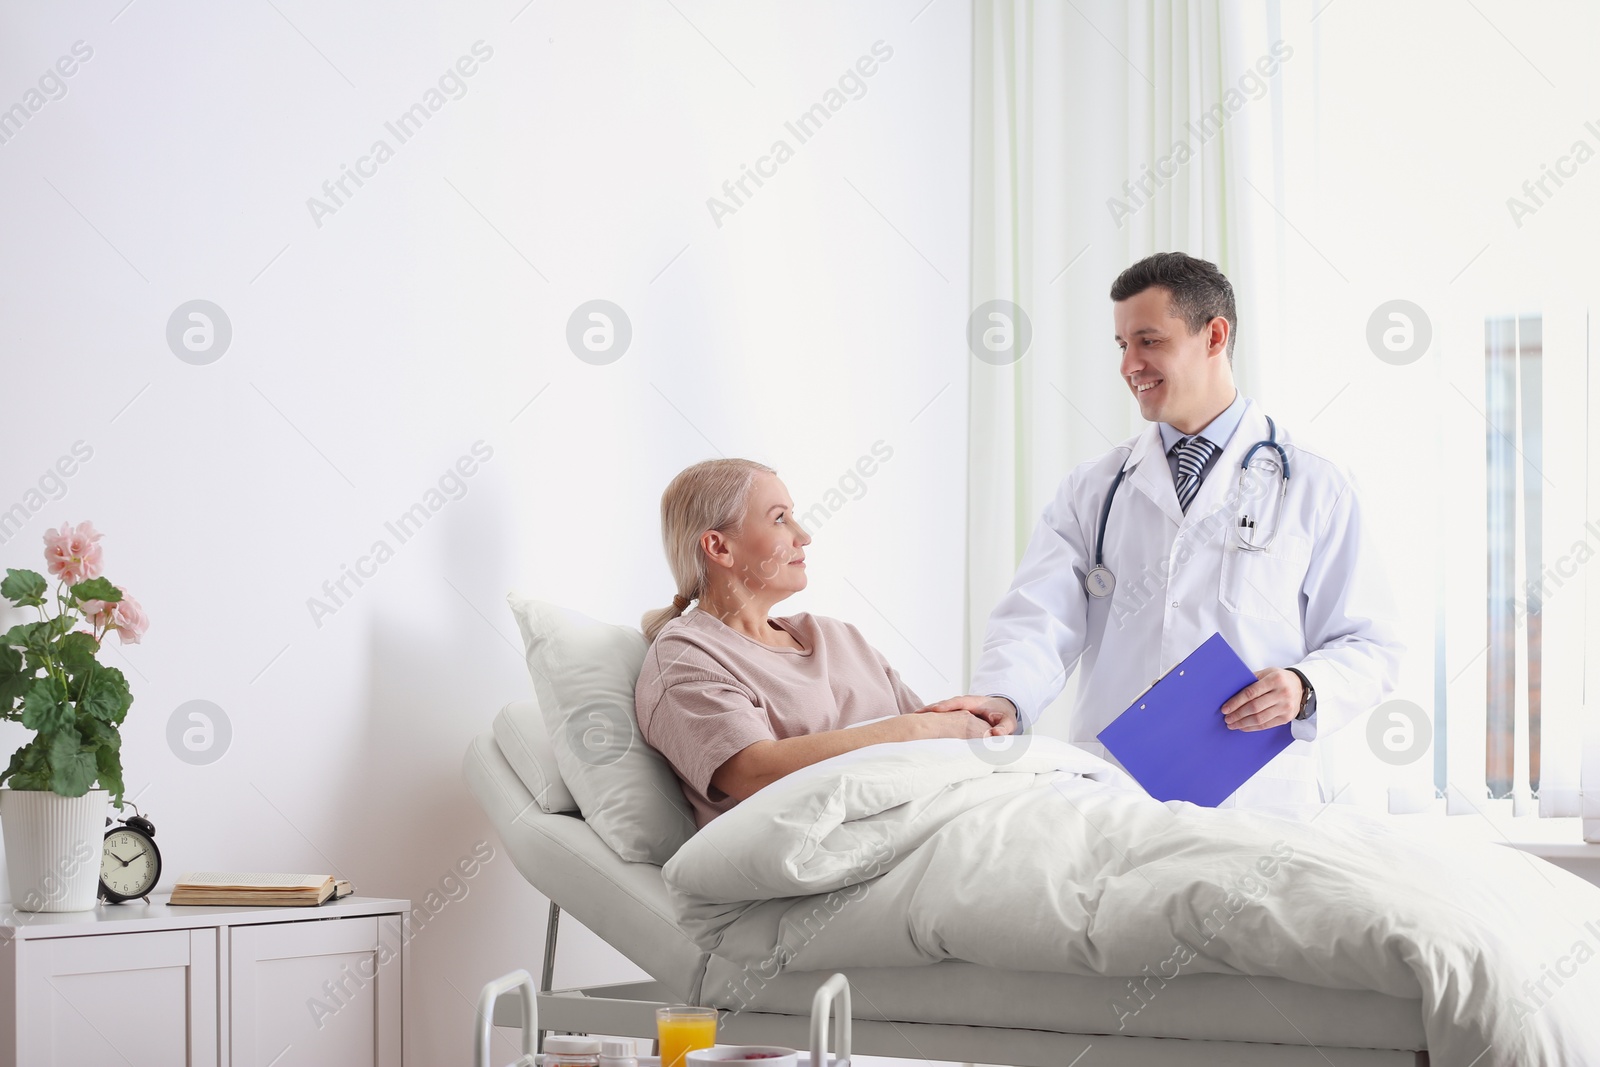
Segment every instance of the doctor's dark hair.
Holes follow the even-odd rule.
[[[1123,271],[1112,284],[1110,295],[1113,301],[1125,300],[1157,285],[1169,291],[1171,312],[1184,320],[1191,334],[1198,333],[1214,318],[1223,317],[1229,322],[1229,330],[1227,354],[1231,365],[1237,332],[1237,320],[1234,291],[1228,279],[1213,263],[1178,252],[1163,252],[1148,256]]]
[[[706,559],[699,541],[704,533],[714,530],[727,536],[741,525],[746,515],[750,492],[758,473],[776,473],[772,468],[750,460],[725,458],[701,462],[683,470],[670,482],[661,499],[661,526],[663,545],[677,590],[671,605],[645,613],[641,625],[647,642],[653,642],[663,627],[703,594],[707,580]]]

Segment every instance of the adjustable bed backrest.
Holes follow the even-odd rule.
[[[515,866],[534,887],[664,985],[674,999],[696,1004],[708,957],[681,932],[673,918],[659,866],[622,861],[575,812],[555,815],[542,810],[530,789],[510,763],[496,738],[500,730],[475,737],[466,753],[463,770],[471,791],[489,816]],[[541,767],[554,767],[553,758],[540,758]],[[525,754],[530,758],[550,755],[534,749]],[[524,742],[537,747],[538,737]]]
[[[494,739],[513,770],[529,790],[541,810],[547,813],[578,812],[579,804],[563,780],[543,714],[536,699],[510,702],[496,715],[492,725]]]

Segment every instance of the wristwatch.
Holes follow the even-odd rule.
[[[1291,667],[1287,668],[1300,679],[1303,689],[1300,707],[1296,716],[1296,720],[1305,720],[1315,713],[1315,692],[1309,680],[1303,672],[1296,668]]]

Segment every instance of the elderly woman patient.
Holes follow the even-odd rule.
[[[723,459],[696,464],[677,475],[665,491],[661,504],[664,547],[678,590],[671,607],[648,613],[642,622],[649,647],[636,688],[637,719],[644,738],[674,766],[700,826],[785,774],[835,755],[873,744],[930,737],[983,738],[994,728],[971,711],[928,710],[881,655],[849,623],[807,613],[769,618],[773,606],[806,586],[804,549],[812,540],[794,517],[792,499],[772,469],[749,460]]]

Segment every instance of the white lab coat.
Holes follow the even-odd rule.
[[[1111,759],[1095,737],[1149,685],[1215,632],[1220,632],[1252,670],[1296,666],[1310,681],[1316,694],[1316,714],[1291,725],[1295,741],[1234,794],[1224,806],[1290,809],[1326,798],[1313,743],[1319,734],[1338,730],[1384,700],[1394,685],[1403,648],[1398,638],[1392,594],[1362,517],[1361,503],[1348,473],[1328,458],[1297,444],[1280,422],[1276,435],[1289,454],[1291,477],[1278,534],[1267,552],[1248,552],[1237,548],[1233,529],[1239,519],[1239,469],[1248,447],[1269,435],[1265,417],[1254,401],[1248,401],[1237,428],[1186,513],[1181,510],[1157,425],[1069,473],[1045,509],[1010,588],[991,615],[970,692],[1006,695],[1030,725],[1057,696],[1080,661],[1084,672],[1067,728],[1069,741]],[[1111,597],[1089,597],[1083,579],[1093,565],[1095,532],[1105,496],[1124,461],[1129,469],[1114,499],[1105,537],[1104,561],[1117,580]],[[1278,508],[1277,453],[1263,447],[1252,461],[1263,472],[1245,506],[1258,523]]]

